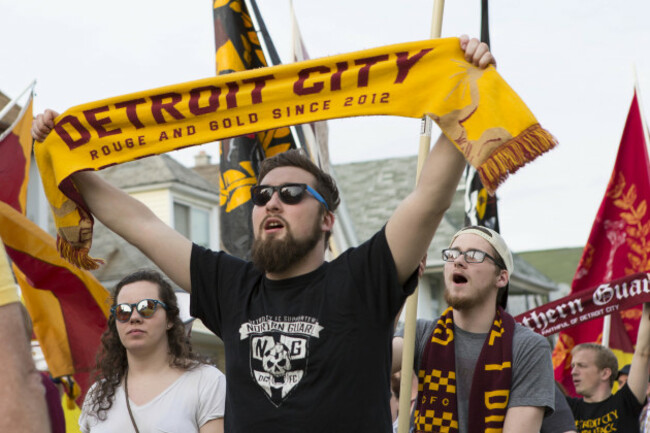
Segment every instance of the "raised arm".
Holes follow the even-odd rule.
[[[649,377],[650,359],[650,303],[644,303],[642,315],[639,325],[637,337],[637,342],[631,363],[627,384],[639,402],[642,403],[645,401]]]
[[[190,291],[191,287],[190,270],[191,242],[162,221],[146,206],[126,193],[108,183],[95,173],[89,172],[78,172],[71,177],[94,216],[114,232],[138,248],[150,259],[171,279],[183,289]],[[38,115],[33,123],[32,134],[36,140],[41,141],[45,139],[54,126],[54,119],[58,113],[47,109],[43,114]]]
[[[463,156],[445,136],[441,135],[425,161],[418,184],[412,193],[400,204],[387,224],[386,235],[397,269],[399,281],[403,283],[417,267],[420,260],[424,255],[445,212],[450,206],[465,164]],[[460,41],[466,60],[483,68],[495,62],[486,44],[463,35]]]

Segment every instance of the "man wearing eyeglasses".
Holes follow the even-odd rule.
[[[466,162],[449,140],[441,136],[429,155],[416,188],[399,206],[384,228],[363,245],[345,252],[330,263],[324,261],[339,199],[334,180],[296,152],[286,152],[263,162],[258,185],[252,189],[254,239],[251,264],[222,252],[210,251],[193,244],[157,218],[147,207],[88,172],[76,173],[72,178],[93,214],[109,228],[140,249],[176,283],[191,293],[191,312],[223,339],[226,349],[227,396],[225,422],[227,432],[390,432],[390,346],[394,319],[406,296],[414,290],[417,268],[446,209],[450,204]],[[465,36],[459,41],[467,60],[483,69],[495,61],[486,45]],[[42,141],[52,127],[53,112],[38,116],[32,130],[35,138]]]
[[[418,399],[414,414],[415,431],[435,431],[443,425],[461,433],[484,431],[502,431],[506,433],[539,433],[544,414],[554,409],[554,384],[550,345],[544,338],[518,323],[505,311],[510,276],[514,269],[512,254],[502,237],[496,232],[485,227],[473,226],[462,229],[453,236],[449,248],[443,250],[445,299],[449,306],[437,321],[418,320],[416,328],[416,343],[414,367],[419,379]],[[399,335],[393,339],[393,371],[401,368],[403,337]]]

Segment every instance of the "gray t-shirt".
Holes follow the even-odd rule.
[[[527,406],[545,407],[545,413],[554,410],[554,380],[551,353],[551,349],[546,339],[527,328],[517,323],[513,339],[513,374],[508,407]],[[468,433],[468,427],[469,397],[475,366],[488,333],[470,333],[455,326],[454,333],[455,354],[457,385],[457,397],[459,424],[459,433]],[[416,326],[416,341],[414,359],[414,371],[419,371],[422,354],[437,322],[419,319]],[[402,331],[397,336],[404,336]]]

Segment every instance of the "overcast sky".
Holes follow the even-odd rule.
[[[612,169],[632,95],[636,68],[642,100],[650,98],[650,33],[647,22],[650,12],[650,1],[632,0],[622,2],[549,0],[539,2],[500,0],[491,2],[490,21],[492,50],[497,58],[499,72],[528,105],[542,125],[559,139],[560,146],[522,169],[498,190],[501,231],[515,251],[585,245]],[[62,111],[74,105],[146,89],[214,76],[214,45],[211,0],[113,0],[107,3],[88,0],[0,0],[0,91],[14,98],[33,80],[37,79],[35,113],[49,107]],[[313,58],[430,37],[432,2],[423,0],[330,0],[326,2],[295,0],[294,5],[307,50]],[[330,153],[334,164],[417,154],[419,120],[377,117],[330,121]],[[480,0],[453,0],[445,3],[442,36],[457,36],[463,33],[478,36],[480,27]],[[283,62],[289,59],[291,36],[288,0],[257,0]],[[172,154],[187,165],[192,165],[195,148]],[[205,148],[217,160],[216,145]]]

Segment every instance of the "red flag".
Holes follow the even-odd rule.
[[[57,251],[54,238],[24,216],[26,209],[26,200],[32,141],[30,131],[32,119],[32,104],[31,97],[11,127],[0,136],[0,229],[0,237],[11,260],[15,276],[20,286],[23,299],[34,325],[34,332],[42,350],[50,373],[53,377],[72,376],[79,386],[73,396],[80,404],[90,384],[90,372],[94,367],[101,334],[105,328],[110,305],[108,292],[89,272],[77,269],[61,258]]]
[[[32,120],[32,102],[31,97],[17,118],[9,128],[0,135],[0,178],[2,187],[0,189],[0,201],[7,203],[19,212],[25,213],[27,185],[30,161],[32,142],[30,131]]]
[[[572,284],[571,294],[633,273],[650,271],[650,216],[647,211],[647,199],[650,195],[650,165],[644,131],[637,96],[635,91],[623,134],[614,168],[604,197],[595,220]],[[555,377],[572,396],[576,394],[571,378],[570,352],[575,345],[587,342],[602,342],[603,319],[599,318],[560,333],[553,355]],[[636,340],[641,310],[639,306],[611,314],[610,347],[619,358],[619,368],[630,362]]]
[[[93,369],[101,335],[105,328],[110,306],[110,296],[104,287],[88,272],[74,267],[59,256],[54,238],[5,203],[0,203],[0,236],[12,261],[27,309],[34,324],[34,332],[40,344],[52,377],[73,375],[81,390],[81,395],[75,397],[79,404],[91,384],[90,373]]]

